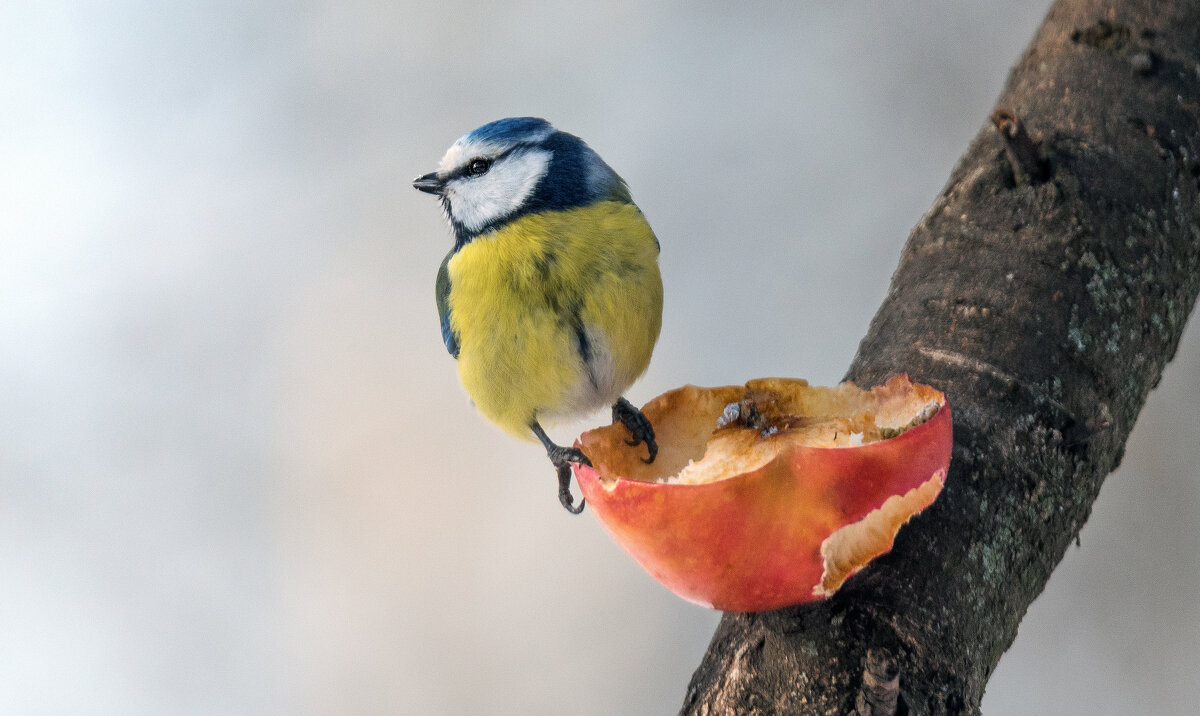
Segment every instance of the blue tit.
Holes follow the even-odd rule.
[[[542,118],[506,118],[482,126],[459,138],[444,155],[437,170],[413,181],[414,188],[438,196],[454,237],[454,245],[442,262],[436,280],[436,301],[445,347],[456,360],[461,381],[480,413],[511,434],[525,440],[539,439],[558,473],[560,503],[576,514],[570,489],[571,463],[591,464],[581,450],[556,445],[541,426],[557,417],[576,417],[610,405],[614,422],[622,422],[631,432],[630,446],[646,445],[649,463],[657,454],[654,430],[645,416],[622,395],[647,367],[660,330],[663,293],[658,263],[659,242],[620,177],[580,138],[558,130]]]

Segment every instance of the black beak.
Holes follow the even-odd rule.
[[[444,184],[438,177],[436,171],[419,177],[413,181],[413,187],[420,191],[440,196],[443,190]]]

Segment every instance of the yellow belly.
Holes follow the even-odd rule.
[[[612,403],[646,370],[661,325],[662,285],[657,263],[658,244],[637,206],[619,202],[601,202],[587,207],[521,217],[464,245],[449,261],[451,326],[459,339],[458,369],[462,383],[482,414],[518,438],[532,439],[529,424],[558,416],[583,414]]]

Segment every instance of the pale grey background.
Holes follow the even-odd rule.
[[[503,115],[539,114],[585,138],[625,176],[660,237],[667,299],[662,337],[651,370],[630,394],[638,402],[684,382],[720,384],[780,373],[828,383],[840,378],[884,292],[906,234],[937,194],[1045,11],[1045,2],[848,3],[835,8],[783,3],[575,3],[379,2],[14,3],[0,10],[0,714],[662,714],[675,712],[718,617],[667,594],[609,541],[590,515],[572,519],[556,505],[552,473],[537,447],[512,441],[473,413],[439,337],[431,284],[450,241],[434,201],[409,187],[460,133]],[[996,673],[984,703],[988,714],[1184,713],[1200,699],[1200,546],[1197,423],[1200,419],[1200,339],[1194,326],[1135,430],[1123,465]],[[551,431],[567,441],[583,424]]]

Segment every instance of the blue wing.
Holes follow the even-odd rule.
[[[444,343],[451,356],[457,359],[460,350],[457,339],[450,325],[450,311],[446,310],[441,316],[441,330]]]
[[[448,299],[451,285],[448,273],[448,263],[453,254],[453,250],[443,261],[438,271],[435,287],[435,297],[440,320],[441,331],[444,343],[451,356],[457,359],[460,349],[457,335],[453,331],[450,320],[451,312]]]

